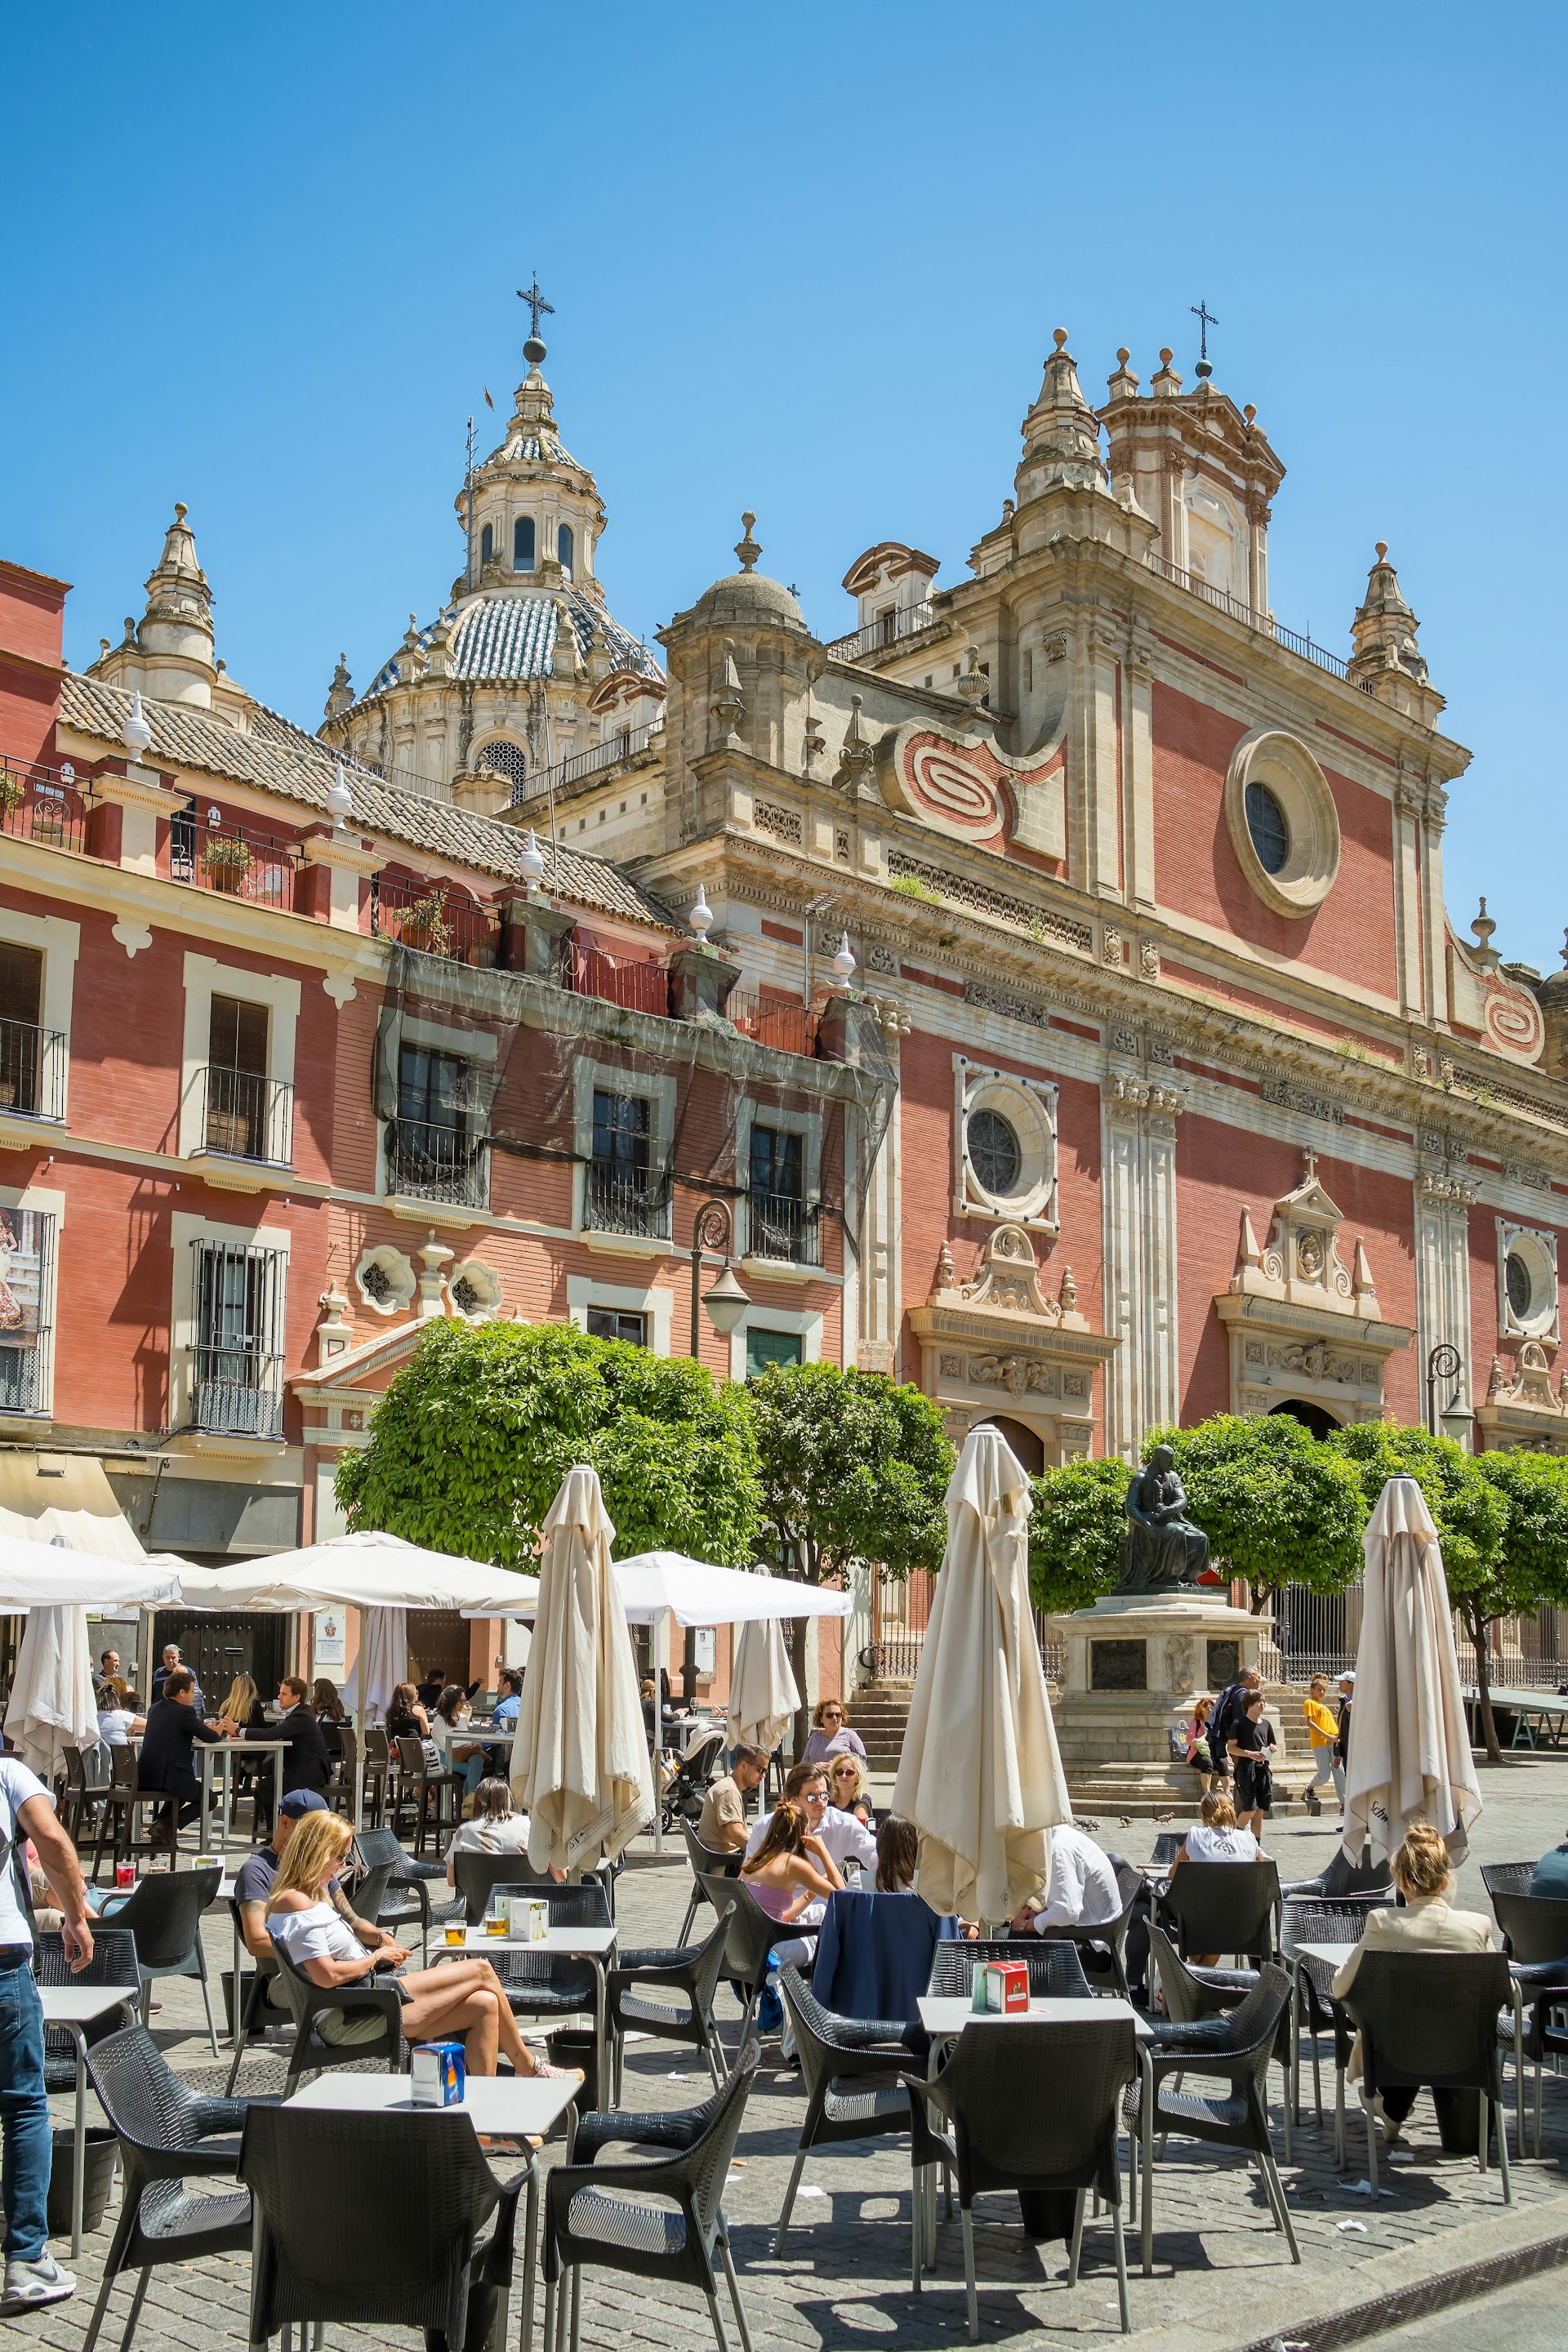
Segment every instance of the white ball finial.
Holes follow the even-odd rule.
[[[714,916],[706,900],[705,886],[700,885],[698,898],[688,917],[689,927],[700,943],[705,943],[707,934],[714,922]]]
[[[153,731],[144,716],[141,692],[137,690],[132,693],[131,709],[122,727],[121,739],[133,760],[140,761],[142,755],[153,743]]]
[[[842,984],[847,985],[857,967],[857,961],[850,948],[846,929],[842,933],[838,949],[832,961],[833,968]]]
[[[538,845],[534,829],[531,827],[528,833],[526,844],[520,859],[520,868],[526,880],[530,897],[538,891],[545,871],[546,861]]]
[[[353,798],[346,779],[342,762],[340,758],[337,763],[334,782],[327,793],[326,805],[333,819],[334,829],[341,830],[345,821],[353,813]]]

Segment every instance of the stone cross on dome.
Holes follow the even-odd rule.
[[[529,305],[531,312],[531,331],[524,346],[524,356],[535,365],[546,356],[546,349],[539,335],[539,314],[554,315],[553,306],[545,299],[538,285],[536,269],[532,274],[530,289],[517,289],[517,298]]]
[[[1201,297],[1199,306],[1188,306],[1192,315],[1198,317],[1200,321],[1200,360],[1194,372],[1199,378],[1207,379],[1212,373],[1212,367],[1207,359],[1206,340],[1207,327],[1221,323],[1215,315],[1207,312],[1205,300]]]

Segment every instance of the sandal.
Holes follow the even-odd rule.
[[[533,2079],[572,2079],[581,2082],[584,2079],[584,2070],[556,2065],[544,2061],[536,2060],[533,2070]]]

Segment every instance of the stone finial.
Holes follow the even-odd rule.
[[[1478,943],[1470,951],[1472,961],[1484,972],[1493,971],[1501,961],[1500,953],[1489,943],[1497,927],[1495,919],[1488,915],[1486,899],[1483,896],[1479,901],[1479,909],[1470,927]]]
[[[551,656],[552,677],[565,680],[574,679],[581,673],[578,648],[569,604],[563,596],[558,605],[555,629]]]
[[[858,694],[852,696],[850,716],[841,745],[839,764],[832,781],[835,786],[852,800],[858,796],[863,785],[868,783],[875,763],[875,742],[862,718],[862,698]]]
[[[990,680],[980,667],[978,648],[972,641],[968,647],[968,666],[954,686],[952,690],[977,710],[990,694]]]
[[[1363,1238],[1358,1236],[1353,1261],[1352,1283],[1356,1312],[1374,1317],[1380,1312],[1373,1276]]]
[[[1238,1275],[1248,1269],[1260,1265],[1262,1254],[1252,1222],[1249,1210],[1243,1206],[1240,1215],[1237,1255],[1234,1272]]]
[[[1491,1363],[1487,1399],[1488,1403],[1497,1401],[1506,1384],[1500,1358],[1494,1354]]]
[[[1071,1265],[1066,1265],[1063,1269],[1058,1294],[1059,1303],[1064,1318],[1071,1314],[1076,1310],[1078,1300],[1078,1290]]]
[[[803,772],[808,780],[815,779],[818,763],[826,748],[826,739],[816,713],[808,710],[805,723],[803,737]],[[1564,961],[1568,963],[1568,947],[1564,948]]]
[[[1024,452],[1015,483],[1020,505],[1055,486],[1104,487],[1105,474],[1100,459],[1099,422],[1082,392],[1072,356],[1067,348],[1067,331],[1059,328],[1053,331],[1053,351],[1046,359],[1041,390],[1023,424]]]
[[[956,1274],[949,1243],[944,1239],[941,1244],[932,1280],[930,1296],[933,1299],[946,1293],[951,1293],[956,1286]]]
[[[324,717],[331,719],[352,707],[353,698],[351,675],[346,661],[346,653],[341,651],[324,708]]]
[[[348,1319],[349,1300],[334,1276],[326,1291],[320,1295],[318,1303],[322,1311],[316,1331],[319,1366],[346,1352],[353,1343],[353,1328]]]
[[[1394,568],[1387,560],[1387,543],[1379,541],[1365,593],[1352,623],[1352,650],[1348,670],[1349,679],[1376,698],[1432,724],[1443,707],[1442,699],[1431,687],[1427,665],[1418,647],[1418,621],[1403,594]]]
[[[1140,379],[1130,368],[1131,352],[1129,347],[1119,347],[1116,354],[1117,369],[1108,379],[1108,390],[1111,400],[1136,396],[1140,388]]]
[[[1184,379],[1173,367],[1173,352],[1171,347],[1162,347],[1159,355],[1161,366],[1152,379],[1151,392],[1160,396],[1175,397],[1181,394]]]
[[[737,730],[745,714],[745,704],[732,640],[726,638],[722,641],[723,657],[718,688],[710,707],[719,730],[717,748],[742,751],[745,747]]]
[[[121,728],[121,740],[133,761],[138,761],[153,743],[153,731],[144,715],[141,692],[137,690],[132,694],[131,706]]]
[[[326,806],[333,819],[334,830],[341,831],[346,819],[353,813],[353,796],[347,782],[342,760],[337,761],[334,782],[326,797]]]
[[[443,1316],[447,1310],[443,1294],[446,1270],[453,1262],[455,1252],[438,1241],[435,1230],[430,1229],[426,1242],[416,1253],[422,1269],[417,1278],[416,1314],[419,1319],[432,1319]]]
[[[753,528],[756,519],[754,513],[746,510],[742,517],[743,536],[741,541],[737,542],[734,551],[741,562],[742,570],[747,572],[753,572],[763,551],[753,535]]]

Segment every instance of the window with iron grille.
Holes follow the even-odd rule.
[[[57,1098],[62,1072],[63,1039],[40,1026],[45,960],[40,950],[9,942],[0,942],[0,1109],[48,1118],[61,1117],[63,1106]]]
[[[485,1185],[483,1142],[470,1134],[470,1109],[474,1080],[473,1066],[465,1056],[405,1043],[400,1046],[397,1118],[389,1124],[387,1139],[387,1181],[392,1192],[482,1205]]]
[[[585,1222],[592,1227],[658,1238],[668,1234],[668,1186],[650,1159],[652,1104],[647,1097],[595,1087],[593,1097],[592,1160],[586,1172]]]
[[[47,1213],[9,1208],[0,1209],[0,1413],[47,1415],[52,1409],[52,1329],[55,1281],[55,1217]]]
[[[751,1129],[749,1175],[749,1250],[752,1255],[793,1263],[815,1263],[816,1255],[816,1218],[804,1198],[805,1139],[799,1131],[756,1123]]]
[[[284,1252],[251,1244],[198,1240],[193,1244],[195,1336],[192,1417],[197,1429],[274,1439],[281,1434],[286,1263]]]

